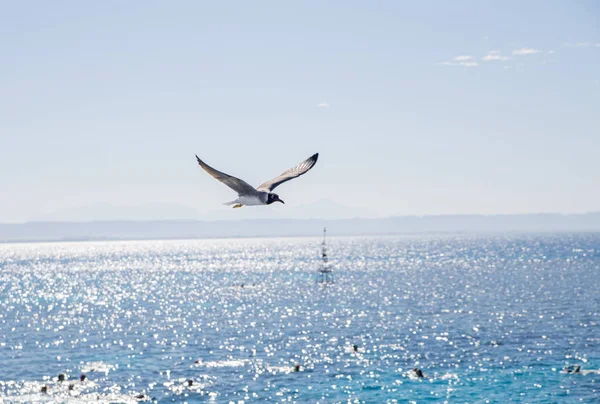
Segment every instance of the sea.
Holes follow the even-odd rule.
[[[600,233],[561,234],[439,234],[369,237],[330,237],[327,246],[335,278],[332,284],[317,283],[322,238],[171,240],[0,244],[0,403],[61,402],[69,403],[200,402],[231,403],[270,402],[329,403],[600,403]],[[580,372],[565,372],[567,366],[580,366]]]

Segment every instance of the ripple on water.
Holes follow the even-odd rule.
[[[330,239],[330,255],[335,258],[336,283],[326,288],[315,284],[320,239],[265,239],[16,244],[0,245],[0,364],[0,400],[12,402],[52,401],[71,402],[136,402],[153,398],[159,401],[249,401],[285,399],[308,402],[421,400],[464,401],[482,400],[505,401],[517,396],[523,401],[597,400],[600,359],[598,332],[600,297],[597,275],[600,268],[600,234],[563,234],[559,235],[366,237]],[[567,365],[581,365],[582,372],[574,374],[561,371]],[[424,378],[415,377],[414,366],[423,370]],[[67,380],[58,382],[57,374],[65,373]]]

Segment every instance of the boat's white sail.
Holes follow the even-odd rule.
[[[331,264],[329,263],[326,246],[326,229],[325,227],[323,232],[322,253],[322,259],[321,266],[319,269],[319,276],[317,280],[320,283],[333,283],[333,277]]]

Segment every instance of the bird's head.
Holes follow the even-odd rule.
[[[286,204],[285,203],[284,201],[280,199],[278,195],[274,193],[269,193],[268,195],[268,199],[267,204],[271,204],[275,202],[281,202],[282,204]]]

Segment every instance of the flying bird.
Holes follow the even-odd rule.
[[[267,181],[255,188],[242,180],[219,171],[204,163],[196,154],[196,158],[200,166],[209,174],[213,177],[226,185],[238,194],[238,198],[230,202],[225,203],[225,205],[234,205],[233,208],[239,208],[243,206],[269,205],[275,202],[285,203],[278,195],[272,192],[276,187],[290,180],[298,177],[306,173],[316,164],[319,154],[316,153],[296,166],[289,169],[273,179]]]

